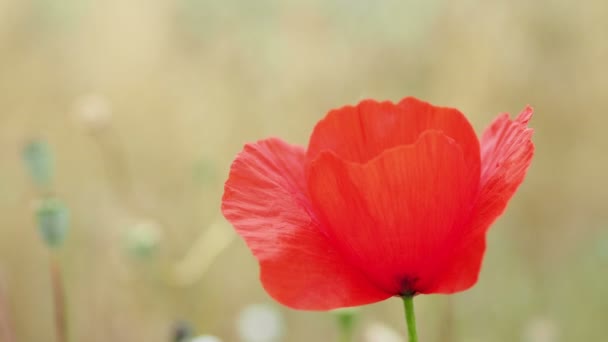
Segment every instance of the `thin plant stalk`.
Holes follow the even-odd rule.
[[[131,201],[132,191],[132,179],[128,163],[124,151],[122,141],[117,133],[108,128],[92,136],[102,154],[103,162],[111,182],[116,192],[128,201]]]
[[[3,288],[2,280],[0,277],[0,340],[8,342],[15,342],[16,340],[15,334],[10,317],[9,304]]]
[[[440,330],[440,341],[450,341],[454,339],[454,328],[455,323],[454,312],[454,308],[453,297],[447,297],[444,309],[442,322]]]
[[[413,299],[414,295],[407,295],[402,297],[404,305],[405,316],[408,329],[409,342],[418,342],[418,338],[416,328],[416,322],[414,308]]]
[[[357,309],[349,308],[344,308],[333,311],[337,320],[339,327],[339,342],[349,342],[353,341],[354,334],[358,313]]]
[[[67,323],[65,305],[65,293],[62,276],[61,268],[58,259],[53,253],[50,259],[50,268],[51,284],[53,293],[53,297],[55,313],[55,320],[56,342],[67,342]]]
[[[351,342],[353,339],[353,329],[343,328],[341,329],[340,330],[340,337],[339,341],[342,342]]]

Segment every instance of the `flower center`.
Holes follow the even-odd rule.
[[[401,290],[399,294],[401,296],[411,296],[415,295],[418,291],[416,289],[416,283],[418,282],[419,278],[415,276],[411,276],[407,275],[403,277],[402,277],[400,281],[400,286]]]

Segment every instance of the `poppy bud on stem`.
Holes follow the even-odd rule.
[[[408,330],[409,342],[418,342],[418,339],[416,329],[416,322],[414,310],[413,299],[413,295],[407,295],[402,297],[404,303],[404,307],[406,319]]]
[[[55,198],[51,197],[46,197],[41,200],[35,214],[40,234],[43,240],[49,249],[50,257],[50,276],[55,309],[55,320],[57,339],[58,342],[63,342],[67,341],[67,325],[65,307],[65,293],[62,278],[61,266],[58,259],[57,251],[66,238],[69,227],[69,212],[67,208],[62,202]]]
[[[34,183],[38,188],[40,199],[34,215],[41,238],[49,249],[50,255],[49,269],[55,312],[56,342],[67,342],[67,324],[65,304],[65,292],[62,277],[61,266],[58,259],[57,251],[64,241],[67,235],[69,226],[69,210],[61,201],[53,196],[52,186],[53,174],[53,155],[50,148],[44,140],[34,140],[26,144],[23,153],[24,163]]]
[[[49,262],[51,284],[55,309],[55,323],[57,338],[57,342],[63,342],[67,341],[67,325],[65,307],[65,295],[63,283],[61,266],[58,258],[57,251],[67,236],[69,220],[69,213],[66,207],[58,200],[54,198],[44,198],[37,209],[36,214],[39,231],[43,240],[49,249],[50,257],[50,264]]]

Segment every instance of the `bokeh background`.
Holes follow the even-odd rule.
[[[335,314],[299,312],[280,307],[265,294],[257,278],[257,264],[219,212],[223,184],[231,161],[244,143],[275,135],[294,143],[306,144],[313,125],[330,109],[367,98],[398,100],[407,94],[464,111],[479,133],[500,112],[518,113],[527,103],[535,106],[534,128],[537,153],[527,178],[504,215],[489,232],[489,245],[479,283],[471,291],[452,296],[429,296],[416,299],[421,341],[524,341],[528,342],[605,341],[608,337],[608,210],[608,157],[608,1],[523,1],[493,2],[433,0],[424,1],[314,0],[310,1],[98,0],[1,0],[0,7],[0,325],[2,341],[54,341],[52,286],[48,261],[55,257],[63,272],[70,341],[170,341],[176,322],[187,322],[196,333],[214,334],[226,341],[240,341],[238,324],[242,310],[252,304],[265,304],[282,315],[284,336],[279,341],[333,341],[338,333]],[[50,192],[70,209],[70,232],[63,246],[52,253],[41,239],[36,226],[36,202]],[[401,303],[395,299],[360,309],[355,341],[394,341],[370,336],[380,322],[405,337]],[[33,182],[24,163],[24,150],[33,142],[52,152],[54,176],[51,185],[42,190]]]

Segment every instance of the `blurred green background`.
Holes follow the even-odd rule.
[[[54,254],[63,270],[70,341],[170,341],[172,327],[182,319],[198,332],[217,335],[225,341],[240,341],[236,323],[243,307],[266,302],[284,315],[284,341],[331,341],[337,338],[336,318],[328,313],[298,312],[279,307],[266,295],[257,279],[257,263],[221,216],[219,209],[222,187],[231,161],[244,143],[275,135],[294,143],[306,144],[313,125],[330,109],[368,98],[397,100],[409,95],[463,110],[479,133],[500,112],[518,113],[527,103],[535,107],[534,127],[537,152],[527,178],[504,216],[490,229],[488,250],[479,282],[471,291],[452,296],[429,296],[416,298],[421,341],[522,341],[533,342],[608,340],[608,213],[607,160],[608,142],[608,1],[524,1],[494,2],[431,0],[427,1],[315,0],[309,1],[97,0],[1,0],[0,5],[0,330],[20,341],[54,341],[52,289],[49,272],[50,253],[36,230],[35,207],[42,194],[51,191],[70,209],[70,230],[66,242]],[[405,336],[401,302],[390,300],[361,309],[355,340],[382,342],[367,330],[380,321]],[[33,183],[23,162],[23,150],[30,141],[44,141],[53,154],[54,177],[48,191]]]

